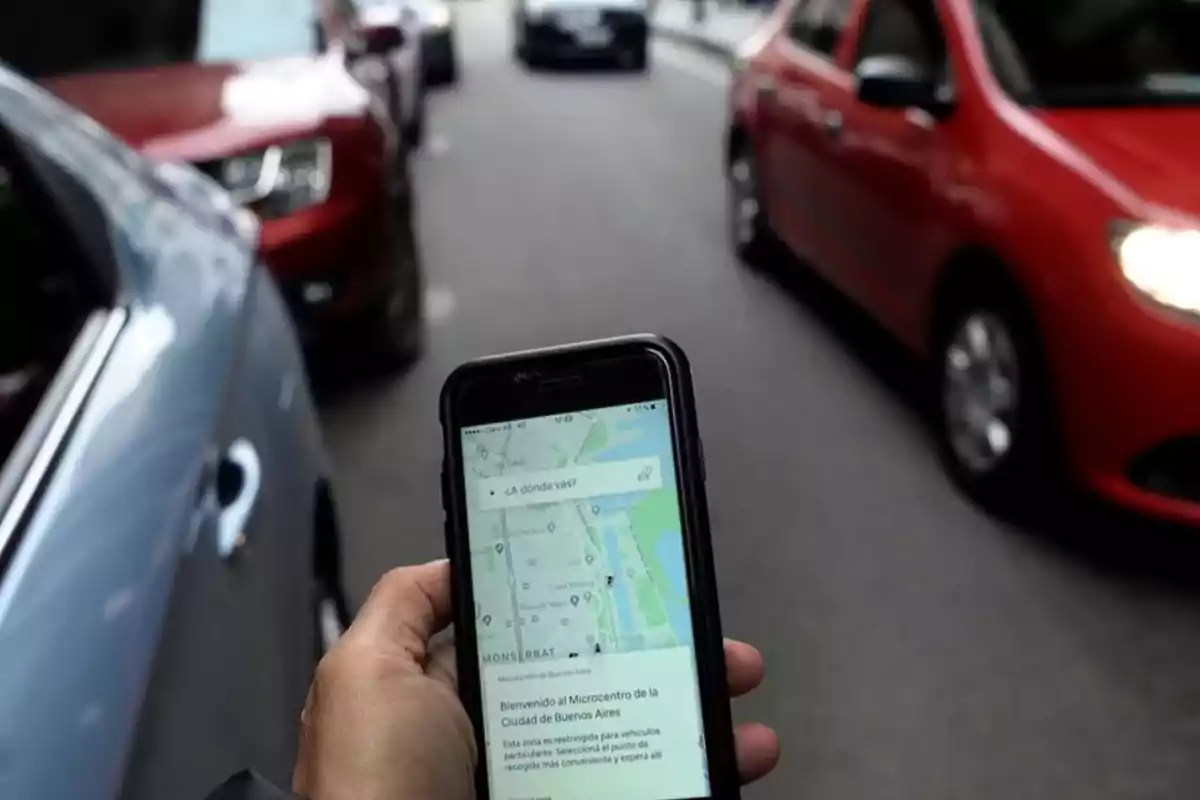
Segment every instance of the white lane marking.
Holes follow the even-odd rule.
[[[450,149],[450,145],[449,141],[445,136],[439,135],[432,135],[429,139],[426,145],[426,149],[431,157],[439,157],[448,153]]]
[[[730,71],[713,56],[708,56],[701,53],[693,53],[669,42],[658,40],[655,44],[654,59],[706,82],[721,87],[728,87],[730,83]]]
[[[454,312],[457,302],[455,293],[447,287],[439,286],[431,286],[425,294],[425,314],[428,321],[432,324],[442,324],[449,320]]]

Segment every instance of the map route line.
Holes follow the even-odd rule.
[[[502,511],[500,517],[501,538],[507,569],[507,575],[512,613],[512,622],[518,661],[524,661],[523,633],[521,623],[521,612],[517,595],[517,577],[514,568],[512,550],[507,531],[508,525],[508,512]]]
[[[601,587],[598,582],[596,589],[596,600],[598,604],[602,604],[615,643],[620,640],[619,628],[613,615],[613,606],[612,593],[615,587]],[[582,502],[573,503],[576,513],[584,527],[586,540],[599,552],[603,552],[598,540],[594,538],[597,534],[593,533],[594,527],[589,524],[584,514]],[[602,591],[609,601],[605,603],[601,598]]]

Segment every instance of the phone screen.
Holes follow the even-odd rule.
[[[710,796],[669,410],[666,398],[462,428],[464,478],[490,795],[493,800],[612,800],[672,800]]]

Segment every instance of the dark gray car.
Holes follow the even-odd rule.
[[[644,0],[516,0],[513,7],[513,36],[514,58],[528,67],[584,61],[607,61],[637,72],[645,72],[649,67],[649,8]]]

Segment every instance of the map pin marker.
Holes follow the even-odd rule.
[[[599,515],[600,511],[600,507],[597,505],[592,505],[591,509],[593,514],[595,515]]]
[[[577,595],[573,595],[570,597],[570,601],[573,606],[577,606],[579,602],[579,598]]]
[[[485,615],[482,617],[483,623],[484,621],[485,626],[490,626],[491,619],[492,619],[491,615]]]
[[[556,530],[556,526],[554,522],[550,522],[547,526],[547,528],[548,532],[552,533]]]
[[[584,598],[585,602],[590,602],[590,601],[592,594],[590,591],[588,591],[584,593]]]
[[[495,548],[495,550],[498,554],[503,552],[504,547],[503,543],[496,543]]]

